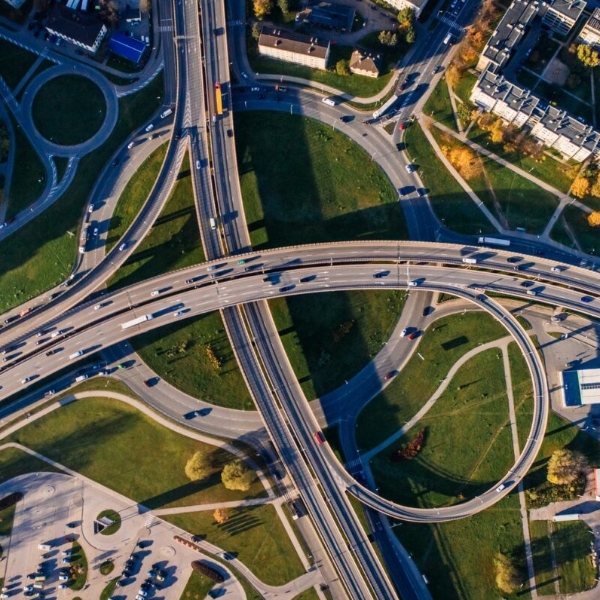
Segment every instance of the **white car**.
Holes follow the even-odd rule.
[[[128,149],[130,149],[134,146],[134,142],[132,142],[134,141],[130,142],[127,146]]]
[[[154,127],[154,125],[155,124],[151,123],[145,128],[146,133],[147,132],[151,131]]]
[[[408,282],[408,284],[409,286],[414,287],[418,286],[418,282],[416,280],[412,280]]]
[[[67,581],[69,580],[69,576],[66,574],[63,574],[59,575],[59,580],[62,581]]]
[[[152,296],[150,297],[153,297],[159,295],[160,291],[158,290],[153,290],[150,295]]]
[[[119,252],[123,251],[127,246],[127,244],[126,243],[122,243],[119,247]]]
[[[95,205],[91,204],[88,209],[88,212],[91,213],[94,211],[94,206]]]
[[[25,384],[32,380],[32,377],[30,376],[23,378],[21,381],[22,384]]]
[[[405,337],[408,333],[408,329],[406,328],[405,328],[401,331],[400,335],[401,337]]]
[[[241,77],[242,75],[243,79],[247,80],[248,79],[248,75],[244,72],[241,72]]]
[[[412,164],[407,164],[406,166],[405,164],[405,169],[406,169],[408,173],[412,173],[415,171],[416,167]]]
[[[196,162],[196,167],[199,171],[200,167],[200,162],[198,159]]]
[[[98,304],[94,306],[94,310],[98,310],[98,309],[102,308],[102,304]]]
[[[183,311],[178,311],[174,312],[173,316],[176,317],[181,316],[179,315],[183,314]]]

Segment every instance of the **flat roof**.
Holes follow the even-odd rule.
[[[550,5],[553,10],[566,17],[575,21],[579,18],[586,6],[586,2],[583,0],[553,0]]]
[[[147,46],[145,43],[137,39],[127,36],[120,32],[115,32],[111,37],[109,43],[109,51],[113,53],[137,64],[140,60]]]
[[[307,54],[325,59],[327,55],[327,51],[329,47],[329,41],[293,32],[288,30],[270,27],[263,27],[259,39],[258,46],[271,47],[298,54]]]
[[[96,13],[84,13],[69,9],[57,3],[50,12],[46,25],[46,27],[71,39],[82,43],[89,47],[93,46],[104,26],[100,21]]]
[[[340,30],[351,30],[355,14],[355,9],[345,5],[336,5],[325,2],[321,2],[318,4],[310,7],[309,12],[305,19],[309,23]]]

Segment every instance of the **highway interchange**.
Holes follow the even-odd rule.
[[[525,275],[539,279],[537,300],[597,316],[597,307],[581,300],[584,295],[599,293],[593,272],[570,266],[556,274],[553,261],[535,258],[525,270],[515,272],[508,260],[514,253],[464,245],[393,242],[331,244],[252,253],[244,217],[235,154],[232,113],[212,124],[213,83],[229,81],[228,36],[213,36],[212,29],[226,27],[224,7],[202,2],[200,22],[196,2],[180,0],[175,5],[160,3],[161,40],[166,86],[175,109],[172,138],[164,165],[146,205],[120,243],[100,261],[85,264],[80,277],[62,296],[2,331],[1,347],[16,346],[14,358],[0,374],[1,398],[26,389],[25,377],[33,384],[74,363],[68,356],[82,349],[86,356],[173,319],[173,312],[184,309],[181,319],[221,309],[232,346],[270,436],[320,532],[342,581],[335,597],[394,598],[396,593],[348,503],[344,490],[348,490],[366,504],[388,515],[418,521],[440,521],[468,516],[491,505],[516,486],[537,454],[544,433],[548,407],[545,373],[526,334],[509,313],[483,293],[487,290],[527,298],[527,290],[519,284]],[[409,281],[419,281],[418,290],[447,291],[472,300],[504,323],[523,349],[535,386],[536,412],[530,438],[517,464],[501,482],[505,487],[498,493],[495,488],[475,499],[455,507],[433,511],[397,507],[357,483],[338,462],[327,444],[316,446],[313,436],[319,428],[286,358],[265,300],[282,295],[353,289],[411,289]],[[165,204],[188,146],[191,150],[192,173],[200,228],[206,255],[219,269],[209,273],[204,265],[168,274],[109,295],[85,301],[134,252]],[[388,161],[386,173],[400,173],[394,186],[403,184],[402,155],[358,118],[342,126],[337,117],[351,109],[326,109],[315,94],[307,91],[290,91],[288,97],[292,110],[335,124],[359,144],[368,144],[379,163]],[[409,199],[404,205],[412,235],[420,239],[435,239],[441,235],[428,203]],[[402,598],[426,597],[423,583],[411,564],[407,566],[401,586]],[[225,87],[230,107],[284,109],[284,102],[261,102],[241,95],[232,103],[232,87]],[[147,313],[155,316],[132,330],[120,328],[122,323]],[[464,255],[477,255],[483,270],[461,268]],[[431,45],[413,60],[431,67]],[[233,48],[243,42],[244,28],[238,28],[230,42]],[[211,229],[209,219],[219,217],[222,228]],[[41,346],[35,346],[40,329],[48,339]],[[435,34],[439,44],[446,30],[439,28]],[[423,81],[431,81],[431,71],[423,70]],[[49,358],[45,353],[54,348],[63,349]],[[299,283],[303,277],[317,275],[311,282]],[[385,277],[373,278],[380,271],[390,271]],[[237,265],[239,257],[247,261],[246,266]],[[245,271],[248,265],[257,265],[255,271]]]

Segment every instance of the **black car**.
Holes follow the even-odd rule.
[[[45,353],[48,356],[50,356],[55,354],[59,352],[63,348],[54,348]]]

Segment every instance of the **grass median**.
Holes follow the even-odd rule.
[[[407,239],[408,233],[403,212],[397,200],[397,193],[383,172],[367,153],[347,137],[332,128],[307,118],[278,113],[236,113],[235,118],[237,153],[244,207],[253,246],[257,249],[307,243],[346,240]]]
[[[405,293],[400,291],[377,291],[373,290],[329,293],[273,299],[269,303],[277,328],[295,373],[308,399],[313,399],[333,390],[358,373],[380,351],[391,335],[404,306]]]
[[[214,520],[212,511],[170,515],[163,517],[168,521],[192,534],[205,536],[206,540],[234,556],[246,566],[264,583],[275,586],[283,585],[303,574],[305,570],[282,524],[276,511],[271,505],[229,509],[229,519],[223,524],[217,524]]]
[[[117,125],[108,139],[101,147],[81,159],[74,179],[65,194],[37,218],[0,243],[0,313],[41,294],[66,279],[73,267],[77,251],[79,224],[83,209],[102,171],[113,153],[123,142],[130,133],[146,121],[160,107],[163,87],[162,75],[160,75],[136,94],[120,99]]]
[[[205,261],[197,221],[188,156],[185,157],[173,193],[150,231],[133,254],[108,282],[109,289],[117,289],[170,271],[187,267]],[[142,189],[147,186],[140,186],[137,197],[141,199],[141,203],[133,200],[132,194],[123,194],[118,206],[132,203],[136,203],[136,210],[128,210],[127,219],[135,216],[141,207],[144,198]],[[156,153],[161,149],[163,159],[166,145],[158,149],[144,164],[156,175],[162,161]],[[113,237],[121,232],[125,215],[121,214],[119,218],[121,225],[117,231],[113,230]],[[147,177],[148,185],[151,178]]]
[[[5,81],[7,85],[11,90],[15,89],[26,74],[38,59],[37,55],[19,46],[13,44],[7,40],[0,38],[0,75]]]
[[[434,392],[460,357],[479,345],[508,335],[508,331],[492,317],[485,313],[473,311],[442,318],[436,321],[414,342],[406,341],[406,343],[418,343],[418,350],[423,359],[415,353],[398,375],[383,391],[366,406],[360,414],[357,423],[357,439],[359,448],[363,451],[375,447],[394,433],[413,417]]]
[[[170,507],[237,500],[265,495],[259,480],[255,481],[249,491],[244,493],[227,490],[221,483],[220,472],[225,464],[233,460],[233,456],[225,451],[186,437],[158,424],[149,416],[126,404],[114,400],[98,398],[75,401],[27,425],[9,437],[6,441],[16,441],[121,494],[150,508]],[[208,453],[211,466],[210,474],[203,480],[192,482],[184,475],[185,462],[197,451]]]

